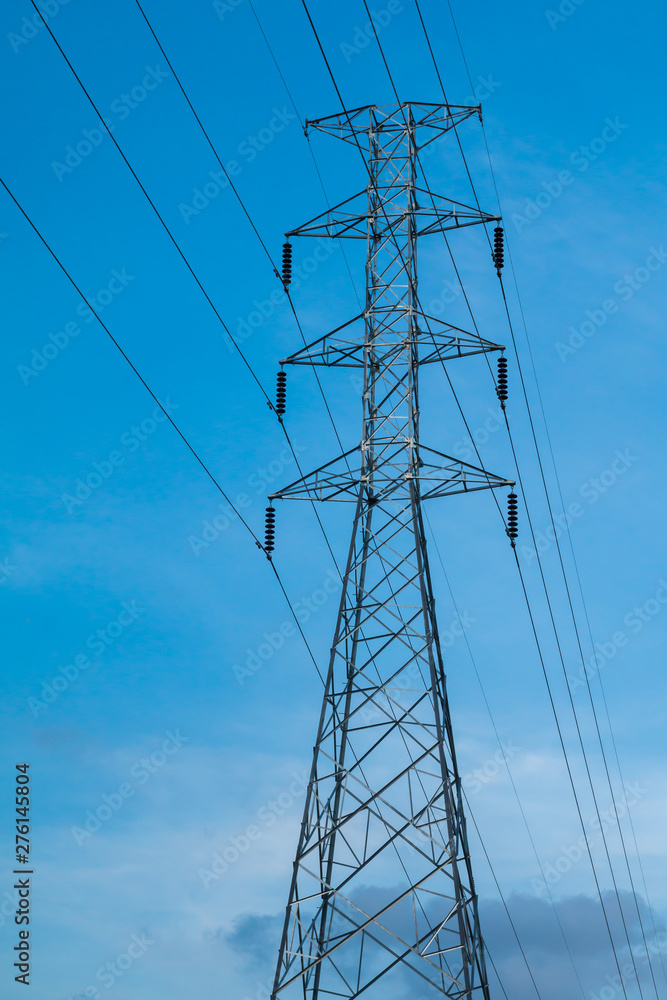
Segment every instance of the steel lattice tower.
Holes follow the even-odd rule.
[[[308,126],[367,148],[367,189],[286,235],[344,237],[366,241],[366,305],[361,315],[281,363],[363,368],[363,421],[361,445],[270,497],[354,502],[354,522],[274,986],[272,1000],[318,1000],[364,996],[371,1000],[429,1000],[433,997],[488,998],[487,977],[427,554],[421,500],[513,484],[426,447],[419,440],[418,376],[420,365],[504,348],[424,314],[417,295],[417,237],[498,219],[418,187],[418,151],[480,108],[408,103],[398,106],[371,106],[309,122]]]

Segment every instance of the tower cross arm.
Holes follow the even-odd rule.
[[[366,449],[361,444],[269,496],[270,501],[281,499],[304,499],[314,501],[353,502],[359,500],[360,488],[365,492],[367,501],[371,506],[388,500],[398,493],[409,493],[411,483],[418,483],[422,500],[515,485],[512,481],[424,446],[419,446],[419,455],[414,463],[406,464],[406,451],[404,442],[387,441],[385,447],[378,443],[378,452],[369,457]],[[349,458],[356,453],[360,456],[356,463]]]
[[[419,344],[419,352],[416,356],[416,364],[422,365],[446,361],[482,353],[505,351],[504,346],[485,339],[476,333],[470,333],[419,310],[411,310],[416,323],[410,331],[398,336],[389,322],[386,329],[379,323],[373,345],[374,361],[380,368],[396,363],[400,363],[406,349],[413,342]],[[280,361],[280,365],[308,365],[364,369],[370,347],[366,342],[362,321],[368,320],[368,313],[364,312]],[[356,331],[348,329],[355,325],[359,327]]]
[[[380,198],[380,205],[371,213],[368,209],[368,189],[363,190],[298,227],[285,233],[287,240],[293,237],[317,237],[367,239],[369,221],[372,221],[377,236],[390,235],[405,223],[406,217],[411,216],[415,221],[416,235],[425,235],[473,225],[500,221],[501,217],[416,187],[414,192],[426,195],[431,201],[431,205],[423,207],[416,203],[411,207],[399,207],[392,203],[395,189],[390,189],[387,201],[382,201],[383,188],[378,186],[374,189]],[[362,211],[353,211],[358,204]]]
[[[481,106],[455,105],[420,102],[404,102],[399,105],[368,105],[347,111],[343,111],[315,120],[307,120],[305,127],[306,135],[312,129],[332,135],[354,145],[358,145],[359,136],[366,136],[370,133],[385,133],[387,137],[405,132],[406,126],[406,111],[410,109],[412,127],[426,133],[430,136],[420,144],[422,148],[473,115],[481,116]]]

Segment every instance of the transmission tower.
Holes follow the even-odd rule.
[[[392,106],[370,106],[308,122],[308,126],[362,147],[369,178],[365,190],[287,234],[283,280],[289,282],[291,236],[346,238],[366,240],[366,303],[361,315],[280,363],[364,369],[362,438],[360,445],[269,498],[350,501],[355,505],[353,528],[275,979],[272,1000],[350,1000],[363,994],[369,1000],[429,1000],[435,996],[488,998],[488,984],[434,604],[421,508],[422,500],[514,484],[422,445],[419,438],[418,374],[421,365],[504,348],[425,314],[417,295],[417,238],[498,219],[418,186],[418,151],[481,109],[437,104],[406,103]],[[269,511],[267,549],[273,548],[273,510]],[[284,373],[279,378],[279,413],[284,412]]]

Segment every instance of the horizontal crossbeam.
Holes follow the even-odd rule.
[[[369,219],[373,221],[378,238],[394,233],[410,216],[413,220],[415,236],[420,236],[447,231],[473,225],[500,221],[500,216],[489,214],[477,209],[433,193],[422,188],[414,187],[415,194],[422,194],[433,202],[430,207],[398,208],[384,202],[375,212],[369,212],[367,207],[368,191],[364,189],[301,226],[285,233],[287,239],[298,236],[307,237],[351,238],[367,240]],[[366,207],[365,211],[355,213],[354,208],[357,202],[363,202]],[[379,186],[376,191],[381,195],[383,189]],[[387,193],[394,188],[386,187]]]
[[[419,366],[484,353],[505,351],[505,347],[463,330],[420,311],[415,311],[402,307],[380,315],[374,314],[377,324],[377,335],[368,343],[362,327],[357,337],[343,335],[346,330],[370,318],[368,313],[361,313],[351,320],[281,361],[280,365],[314,365],[331,367],[364,368],[368,357],[372,352],[374,362],[381,367],[402,362],[407,352],[414,350]],[[405,332],[402,336],[397,327],[399,323],[405,325]]]
[[[515,485],[514,481],[506,479],[422,445],[410,449],[405,442],[398,445],[392,454],[373,462],[370,468],[368,462],[357,470],[349,471],[348,457],[363,452],[360,445],[269,496],[269,500],[286,499],[303,499],[321,501],[347,502],[358,501],[361,489],[368,504],[375,505],[414,482],[419,483],[421,500]],[[441,461],[424,461],[424,457],[436,456]],[[418,453],[416,463],[411,463],[411,452]]]

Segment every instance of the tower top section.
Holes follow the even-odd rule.
[[[305,126],[306,135],[311,129],[328,133],[357,146],[358,136],[371,136],[377,133],[400,135],[408,131],[414,133],[418,128],[425,141],[420,142],[416,148],[422,148],[466,119],[476,114],[481,118],[481,106],[464,106],[418,102],[404,102],[400,104],[368,105],[314,120],[307,120]]]

